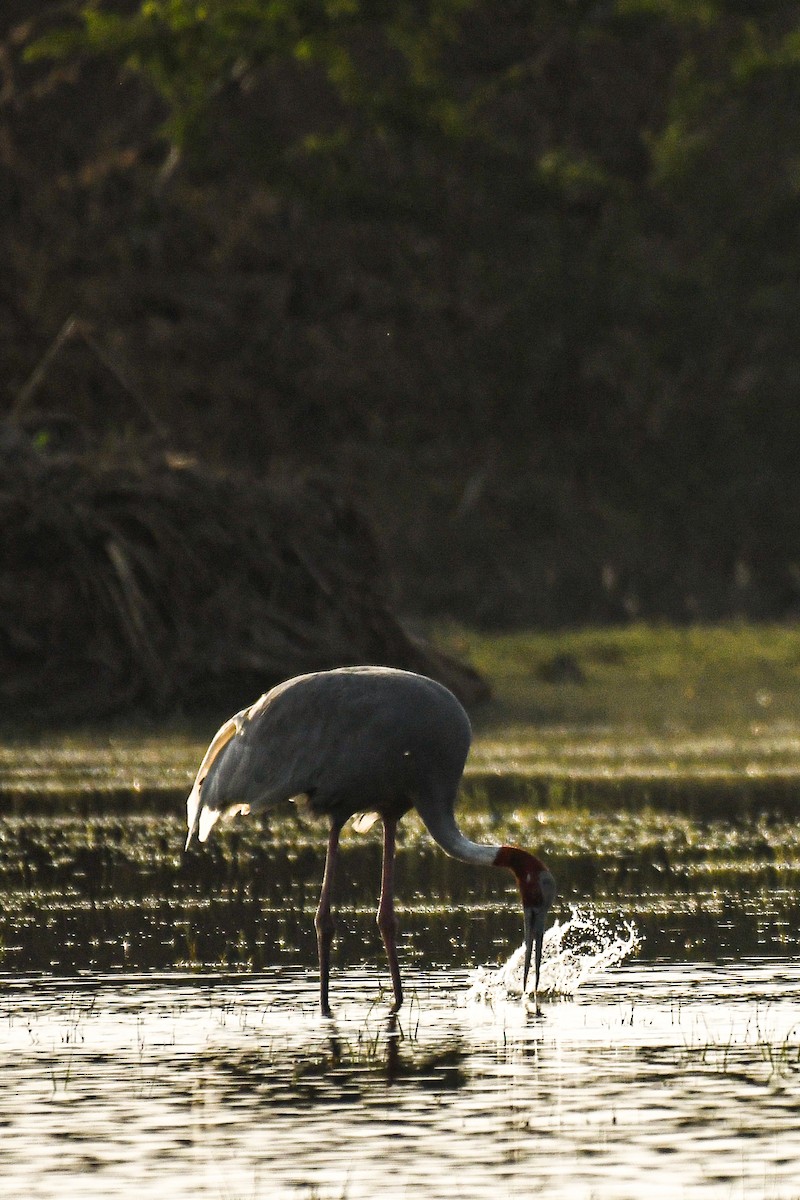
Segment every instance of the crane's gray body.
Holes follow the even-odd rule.
[[[188,802],[189,842],[195,833],[203,841],[219,815],[262,811],[289,799],[305,796],[312,811],[340,825],[356,813],[373,812],[396,819],[415,806],[435,837],[443,821],[451,830],[453,806],[471,741],[470,722],[461,704],[445,687],[424,676],[389,668],[355,667],[304,675],[277,686],[221,727],[202,763]]]

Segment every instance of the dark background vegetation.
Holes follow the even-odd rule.
[[[505,627],[663,616],[675,619],[793,616],[800,598],[800,506],[798,500],[800,302],[800,4],[765,0],[396,0],[205,0],[111,0],[79,17],[80,5],[4,0],[0,16],[0,405],[7,412],[26,406],[32,375],[70,317],[85,323],[96,347],[146,406],[173,449],[268,479],[318,474],[365,508],[394,568],[398,607],[405,614]],[[47,376],[35,402],[97,421],[105,401],[80,370],[70,382]],[[104,445],[131,437],[123,407],[101,423]]]

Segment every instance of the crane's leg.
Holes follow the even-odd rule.
[[[315,925],[317,933],[320,986],[320,1009],[323,1016],[330,1016],[329,995],[330,956],[335,927],[331,912],[332,894],[339,843],[340,825],[333,820],[330,828],[323,882],[318,906],[315,917]]]
[[[383,860],[381,893],[377,917],[377,921],[385,946],[395,998],[392,1011],[397,1012],[402,1004],[403,996],[396,944],[398,925],[394,910],[394,877],[397,821],[384,817]]]

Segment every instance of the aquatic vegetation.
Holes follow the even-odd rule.
[[[683,1021],[684,1035],[677,1057],[682,1070],[702,1069],[730,1075],[751,1083],[797,1087],[800,1082],[800,1024],[796,1021],[781,1029],[770,1003],[757,1001],[749,1005],[726,1010],[724,1018],[712,1024],[705,1014],[690,1023]]]
[[[569,906],[591,906],[596,918],[634,921],[651,954],[697,959],[742,954],[785,953],[800,926],[800,829],[795,818],[800,766],[800,633],[794,630],[721,628],[680,631],[643,627],[473,639],[476,662],[496,681],[497,699],[475,717],[476,735],[460,802],[459,819],[473,840],[533,845],[554,871],[561,891],[555,914],[563,923]],[[323,831],[293,807],[268,819],[234,825],[201,855],[183,854],[185,799],[210,729],[178,724],[160,734],[148,728],[9,737],[0,748],[0,941],[3,972],[156,969],[256,971],[277,963],[314,963],[313,925],[324,847]],[[469,967],[505,962],[520,933],[513,893],[493,872],[478,878],[430,845],[413,814],[400,825],[397,892],[404,962]],[[380,961],[381,945],[374,921],[380,854],[379,831],[363,836],[344,829],[338,961]],[[572,656],[581,669],[567,676],[543,668],[557,656]],[[682,698],[683,716],[671,707],[676,688],[696,693]],[[754,688],[773,699],[752,712]]]
[[[77,813],[17,815],[0,819],[0,933],[4,971],[91,969],[201,969],[258,970],[277,962],[314,962],[313,920],[325,843],[318,826],[297,822],[293,814],[231,828],[202,855],[182,853],[183,816],[150,810],[83,817]],[[590,905],[596,917],[628,917],[646,937],[649,954],[688,957],[784,952],[800,926],[800,829],[790,812],[734,812],[724,818],[641,805],[638,811],[577,808],[530,809],[521,804],[502,814],[467,808],[462,825],[474,840],[503,840],[536,846],[556,874],[561,893],[554,912],[563,921],[569,905]],[[398,856],[398,904],[404,961],[465,966],[497,963],[520,938],[520,926],[513,889],[494,872],[477,876],[430,844],[416,819],[404,821]],[[347,833],[341,863],[339,961],[381,961],[381,942],[374,920],[381,842],[377,831],[364,836]]]
[[[149,1183],[177,1200],[239,1195],[458,1196],[492,1185],[522,1195],[534,1176],[552,1196],[617,1195],[596,1182],[629,1179],[633,1196],[663,1175],[665,1194],[794,1196],[798,1177],[800,838],[796,809],[800,771],[800,722],[775,715],[794,687],[788,640],[771,661],[768,640],[753,640],[744,678],[775,671],[775,698],[753,722],[743,700],[734,728],[714,727],[728,700],[692,726],[653,725],[657,692],[684,684],[679,637],[649,661],[657,634],[612,634],[566,640],[560,650],[577,656],[584,682],[524,675],[533,658],[507,669],[544,702],[596,709],[596,724],[523,722],[503,731],[481,720],[459,814],[471,838],[534,845],[554,871],[561,891],[544,945],[539,1016],[521,995],[521,928],[513,885],[495,872],[475,873],[437,851],[413,816],[403,823],[398,856],[398,906],[408,1001],[394,1026],[387,1023],[388,981],[375,915],[380,835],[344,832],[337,944],[337,1021],[318,1020],[314,921],[325,832],[294,810],[230,828],[201,855],[183,853],[185,796],[206,737],[63,741],[0,747],[0,1036],[11,1074],[0,1114],[13,1194],[36,1195],[37,1158],[54,1175],[65,1169],[64,1145],[84,1140],[73,1170],[130,1196]],[[735,654],[736,637],[726,634],[704,658],[710,681]],[[386,1145],[414,1148],[396,1161],[397,1183],[386,1173]],[[688,637],[689,658],[703,648]]]

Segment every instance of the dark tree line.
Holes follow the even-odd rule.
[[[313,468],[362,500],[395,563],[402,602],[411,611],[499,623],[620,619],[637,614],[675,617],[794,614],[800,586],[800,520],[795,499],[800,412],[796,397],[800,345],[800,4],[749,0],[526,0],[394,0],[159,0],[58,6],[11,0],[0,16],[0,250],[0,395],[10,410],[65,320],[76,314],[181,448],[267,476]],[[50,405],[89,406],[79,381],[60,393],[51,380]]]

